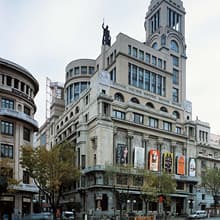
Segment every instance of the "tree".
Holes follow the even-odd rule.
[[[20,162],[22,166],[29,174],[33,179],[36,185],[39,189],[42,192],[46,195],[50,203],[52,210],[53,208],[54,216],[58,206],[59,208],[60,199],[63,193],[63,188],[70,185],[74,181],[78,180],[79,176],[79,171],[76,166],[75,159],[75,155],[73,146],[69,143],[65,143],[54,146],[51,150],[48,150],[44,147],[40,146],[36,148],[29,146],[22,146],[22,154]]]
[[[210,191],[214,201],[215,214],[217,214],[217,205],[219,200],[220,186],[220,169],[216,168],[209,168],[211,169],[207,169],[205,173],[204,171],[201,176],[202,183],[202,187],[203,186]]]
[[[151,171],[145,171],[144,178],[144,180],[142,190],[142,196],[144,199],[145,204],[146,208],[146,214],[147,212],[147,206],[149,201],[152,201],[163,202],[163,206],[165,209],[165,214],[170,201],[170,194],[174,193],[176,190],[176,182],[172,175],[164,172],[160,173],[156,173]]]
[[[6,158],[2,158],[0,162],[0,196],[3,193],[10,191],[13,191],[13,186],[17,185],[19,182],[19,181],[13,178],[13,170],[11,166],[10,159]]]

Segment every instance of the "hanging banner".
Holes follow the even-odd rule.
[[[153,149],[149,151],[149,170],[154,171],[159,171],[160,154],[161,153],[157,150],[156,150]]]
[[[189,176],[195,177],[196,175],[196,163],[195,158],[190,158],[189,161]]]
[[[128,147],[126,145],[122,144],[118,144],[117,146],[116,155],[116,163],[119,164],[128,164]]]
[[[176,169],[177,167],[176,174],[179,175],[185,175],[185,156],[184,155],[180,155],[176,157]]]
[[[173,171],[173,154],[171,152],[167,152],[163,154],[163,168],[166,173],[172,173]]]
[[[140,147],[135,147],[134,152],[134,168],[144,168],[144,157],[145,153],[144,148]]]

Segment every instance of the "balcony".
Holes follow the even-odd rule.
[[[39,191],[39,190],[36,185],[32,184],[26,184],[22,183],[14,186],[13,187],[14,190],[23,191],[35,193],[38,193]]]
[[[193,177],[194,176],[190,176],[182,175],[184,176],[180,175],[175,175],[175,180],[181,181],[192,182],[196,182],[194,183],[198,182],[198,177],[197,176]]]
[[[33,126],[35,131],[39,130],[38,129],[38,122],[28,115],[22,112],[20,112],[10,109],[0,109],[0,115],[5,116],[16,118],[16,119],[21,120],[32,125]]]

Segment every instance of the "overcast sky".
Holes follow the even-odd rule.
[[[35,118],[41,126],[45,118],[45,98],[46,76],[52,80],[64,82],[65,76],[65,67],[70,61],[80,58],[90,58],[94,59],[99,55],[101,46],[102,30],[101,25],[104,19],[109,26],[113,43],[117,34],[121,32],[130,36],[142,42],[145,40],[144,20],[150,1],[151,0],[0,0],[0,57],[13,61],[29,70],[38,81],[40,85],[40,90],[35,100],[38,108]],[[219,69],[220,59],[220,0],[184,0],[184,6],[187,12],[186,17],[187,68],[187,99],[193,102],[193,117],[198,116],[200,120],[205,121],[210,123],[212,133],[220,134],[220,97],[220,73]]]

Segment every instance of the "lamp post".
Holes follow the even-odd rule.
[[[131,204],[128,206],[130,206],[130,210],[132,213],[134,209],[134,205],[136,202],[135,198],[134,200],[127,200],[127,204]]]
[[[190,210],[191,215],[192,214],[193,206],[193,205],[195,201],[193,199],[189,199],[188,201]]]

